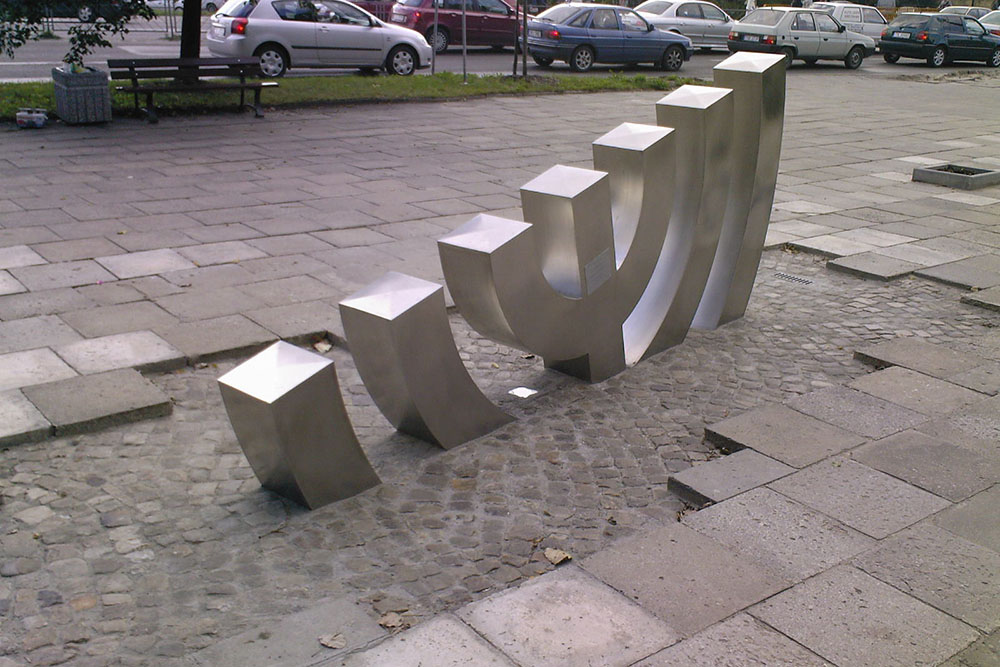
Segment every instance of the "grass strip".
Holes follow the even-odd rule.
[[[531,76],[527,80],[503,75],[469,75],[467,84],[463,84],[461,74],[439,73],[432,76],[364,76],[290,77],[281,79],[277,88],[264,89],[261,100],[266,108],[274,109],[356,103],[466,99],[494,95],[522,95],[579,92],[598,92],[655,90],[668,91],[695,80],[674,76],[612,73],[606,76]],[[154,97],[158,115],[182,115],[234,110],[238,100],[238,91],[205,91],[198,93],[162,93]],[[53,84],[49,82],[0,83],[0,120],[12,121],[19,108],[44,108],[54,115],[55,108]],[[123,116],[133,114],[133,98],[131,94],[113,91],[118,83],[112,83],[112,106],[114,115]]]

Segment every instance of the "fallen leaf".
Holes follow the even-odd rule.
[[[315,350],[321,353],[325,353],[330,351],[333,347],[328,341],[324,340],[320,340],[313,345]]]
[[[332,649],[341,649],[346,647],[347,643],[346,639],[340,632],[335,634],[330,634],[322,636],[318,638],[319,643],[325,647]]]
[[[379,625],[387,629],[395,629],[404,627],[406,622],[401,615],[395,612],[390,612],[383,615],[379,620]]]
[[[554,565],[558,565],[564,562],[572,559],[572,556],[564,550],[552,548],[545,548],[544,555],[547,560]]]

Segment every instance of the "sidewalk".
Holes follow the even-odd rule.
[[[297,664],[370,658],[429,640],[437,657],[452,631],[503,663],[499,650],[522,664],[542,664],[543,638],[530,639],[558,593],[578,607],[623,610],[613,660],[596,628],[570,634],[617,665],[665,651],[649,664],[694,664],[685,652],[715,636],[752,636],[791,656],[809,655],[818,664],[935,664],[984,641],[997,628],[996,457],[996,312],[959,301],[990,294],[956,287],[956,271],[987,279],[1000,248],[1000,188],[957,198],[952,190],[905,181],[916,159],[996,164],[1000,134],[992,103],[997,88],[983,83],[897,81],[802,70],[791,73],[782,167],[771,234],[747,318],[714,332],[694,332],[684,344],[597,386],[543,371],[538,361],[480,338],[453,316],[455,335],[477,382],[518,421],[470,445],[445,453],[394,432],[371,404],[345,350],[333,348],[352,421],[384,485],[349,500],[309,514],[259,489],[228,427],[214,381],[241,356],[279,337],[305,342],[341,332],[335,303],[388,269],[441,281],[433,240],[481,210],[517,216],[517,187],[554,163],[588,165],[591,140],[622,121],[652,122],[656,94],[568,96],[274,113],[261,122],[235,116],[165,120],[156,128],[128,121],[101,128],[12,133],[3,136],[0,238],[0,441],[27,442],[1,452],[0,655],[34,664],[221,664],[219,655],[247,665],[272,652]],[[947,284],[909,275],[878,283],[827,269],[825,257],[777,249],[828,236],[867,267],[903,253],[947,273]],[[874,374],[852,353],[900,337],[975,355],[977,365],[960,370],[920,367],[923,351],[879,360],[899,366]],[[783,442],[767,418],[766,404],[782,404],[836,442],[802,459],[800,438]],[[733,497],[712,495],[751,468],[748,458],[781,476],[743,481]],[[676,523],[685,506],[673,490],[719,502]],[[392,638],[375,622],[391,612],[416,628]],[[575,560],[554,569],[544,549],[565,549]],[[519,384],[542,390],[526,401],[505,394]],[[742,452],[720,459],[706,435]],[[343,649],[324,649],[316,639],[343,633]],[[495,624],[530,611],[531,627]],[[916,452],[902,462],[893,458],[892,443]],[[552,628],[590,628],[586,617]],[[109,421],[138,418],[137,423],[104,429]],[[689,479],[721,470],[712,484]]]

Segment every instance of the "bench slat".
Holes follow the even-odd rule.
[[[182,75],[187,76],[194,76],[198,78],[223,76],[227,77],[238,76],[240,71],[227,67],[215,67],[211,68],[201,68],[183,71],[176,69],[160,69],[138,70],[133,73],[128,70],[111,72],[111,78],[117,80],[137,78],[141,79],[164,78],[175,78]],[[247,69],[246,74],[254,74],[254,69]]]
[[[107,64],[110,69],[130,68],[171,67],[184,67],[204,65],[215,66],[244,65],[252,65],[258,62],[257,58],[238,57],[240,58],[152,58],[130,59],[108,59]]]
[[[274,82],[249,82],[244,84],[238,83],[224,83],[200,85],[196,87],[179,85],[147,86],[132,87],[120,86],[116,87],[117,91],[132,93],[163,92],[187,92],[217,90],[244,89],[250,90],[277,86],[278,84]]]

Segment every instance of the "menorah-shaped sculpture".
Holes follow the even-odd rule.
[[[437,242],[445,278],[459,311],[477,332],[495,341],[542,356],[546,366],[592,382],[602,381],[647,357],[682,342],[691,326],[710,329],[744,315],[761,255],[776,183],[784,114],[785,66],[782,56],[740,52],[714,67],[715,87],[685,85],[656,104],[656,125],[624,123],[593,142],[594,170],[556,165],[521,188],[524,222],[481,214]],[[377,405],[397,429],[448,448],[489,432],[510,420],[480,392],[463,366],[450,333],[441,285],[392,272],[340,303],[345,331],[357,368]],[[347,419],[335,377],[307,407],[271,391],[267,400],[252,396],[261,378],[241,366],[220,379],[227,410],[241,444],[263,486],[314,507],[378,483]],[[301,358],[270,348],[244,365],[282,377],[288,376],[272,360]],[[324,494],[302,490],[324,476],[329,481]],[[317,419],[310,411],[336,413],[337,419]],[[295,393],[296,382],[282,379],[288,393]]]

